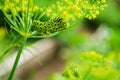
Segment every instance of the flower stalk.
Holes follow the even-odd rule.
[[[22,52],[25,46],[25,44],[27,40],[27,38],[23,37],[22,42],[20,46],[19,50],[16,57],[14,64],[9,76],[8,80],[12,80],[14,74],[17,66]]]

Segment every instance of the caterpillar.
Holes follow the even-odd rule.
[[[50,19],[50,20],[46,22],[36,21],[33,22],[33,30],[35,30],[38,34],[43,35],[49,35],[56,32],[61,31],[67,28],[67,23],[63,18],[59,17],[54,17],[56,18]]]

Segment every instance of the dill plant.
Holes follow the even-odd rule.
[[[68,61],[67,65],[62,73],[54,74],[47,79],[48,80],[119,80],[120,78],[120,72],[118,68],[116,68],[116,63],[112,61],[114,60],[111,60],[115,57],[110,55],[113,54],[111,55],[116,55],[113,52],[108,55],[110,56],[105,56],[102,54],[95,51],[87,51],[83,52],[79,52],[81,53],[79,54],[74,55],[74,57],[70,58]],[[73,53],[72,51],[69,53]]]
[[[101,54],[94,51],[88,51],[86,52],[82,52],[82,53],[77,55],[77,56],[74,57],[77,59],[73,59],[70,61],[70,65],[66,67],[62,74],[63,79],[64,78],[63,80],[94,80],[92,79],[97,80],[119,80],[120,75],[119,77],[119,75],[120,73],[118,69],[114,66],[116,64],[112,62],[109,58],[104,56]],[[76,75],[77,73],[77,77]]]
[[[55,35],[61,31],[71,26],[71,21],[73,21],[77,19],[78,18],[82,18],[95,19],[98,14],[99,16],[99,12],[104,9],[104,8],[106,5],[106,0],[63,0],[57,1],[53,4],[49,6],[48,6],[51,1],[52,0],[48,0],[47,5],[43,7],[41,7],[35,4],[36,3],[34,2],[38,0],[1,0],[0,3],[0,7],[5,16],[5,19],[9,26],[9,35],[12,35],[13,41],[11,42],[11,46],[6,51],[0,58],[0,59],[4,57],[8,52],[9,51],[16,46],[20,47],[19,48],[14,64],[9,76],[8,80],[12,80],[12,79],[18,63],[23,50],[25,48],[27,41],[27,39],[32,38],[41,38],[50,37]],[[38,4],[42,4],[41,1],[42,0],[38,1],[41,2]]]

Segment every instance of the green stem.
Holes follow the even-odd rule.
[[[3,58],[14,46],[12,46],[8,48],[2,55],[1,57],[0,55],[0,62]]]
[[[8,80],[12,80],[14,73],[18,64],[20,57],[25,45],[27,38],[23,37],[22,42],[17,55],[12,69],[9,75],[9,76]]]
[[[83,80],[86,80],[87,77],[91,71],[93,67],[94,66],[90,66],[83,78]]]

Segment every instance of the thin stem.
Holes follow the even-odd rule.
[[[14,47],[16,46],[10,46],[2,55],[1,57],[0,55],[0,62],[6,54]]]
[[[12,69],[9,76],[8,80],[12,80],[14,73],[18,64],[20,57],[25,45],[27,38],[23,37],[21,46],[20,47],[17,55]]]
[[[26,19],[27,19],[26,22],[26,32],[29,32],[30,27],[29,29],[30,25],[29,27],[30,21],[30,16],[29,18],[30,12],[29,13],[30,4],[30,0],[28,0],[27,4],[27,8]]]
[[[94,66],[90,66],[83,78],[83,80],[86,80],[87,77],[91,71],[93,67]]]
[[[37,36],[39,35],[32,35],[28,38],[45,38],[54,36],[58,34],[60,32],[56,32],[54,33],[53,33],[49,35]]]

